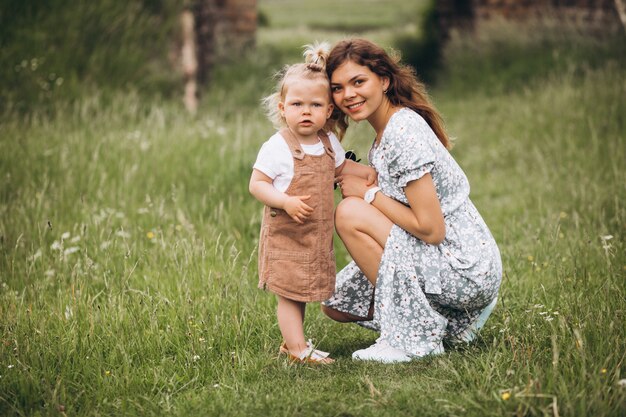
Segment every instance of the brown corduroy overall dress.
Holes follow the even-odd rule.
[[[283,129],[279,132],[290,148],[294,163],[294,177],[285,193],[291,196],[311,195],[310,199],[304,201],[313,209],[312,215],[301,224],[296,223],[284,210],[265,206],[260,236],[258,262],[259,276],[259,288],[263,288],[286,298],[303,302],[322,301],[327,299],[334,293],[336,268],[333,248],[334,210],[333,186],[335,167],[335,154],[328,137],[322,130],[318,134],[325,148],[325,153],[318,156],[305,154],[297,140],[288,129]]]

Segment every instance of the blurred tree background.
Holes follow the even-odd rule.
[[[109,89],[134,89],[148,93],[171,94],[180,77],[171,71],[171,64],[168,60],[168,51],[175,39],[178,15],[181,9],[180,2],[173,0],[130,0],[121,2],[114,0],[78,0],[70,2],[59,0],[5,0],[0,8],[0,78],[0,104],[22,111],[27,111],[30,107],[52,102],[57,99],[74,99],[92,93],[95,86],[103,93]]]
[[[59,0],[8,0],[0,8],[0,106],[24,112],[31,108],[92,94],[107,95],[110,91],[133,90],[149,96],[177,97],[182,94],[182,72],[180,68],[180,13],[188,8],[196,14],[196,46],[200,59],[199,81],[211,79],[203,72],[209,65],[216,74],[218,84],[233,82],[233,73],[244,78],[250,76],[250,66],[238,65],[247,60],[261,70],[275,69],[283,61],[296,58],[301,45],[315,40],[335,40],[347,36],[369,36],[401,51],[404,61],[413,66],[424,81],[433,85],[468,54],[467,59],[482,58],[484,64],[474,65],[469,72],[453,78],[461,84],[484,84],[475,79],[487,70],[502,71],[508,82],[520,84],[539,73],[566,68],[569,55],[587,55],[586,45],[580,45],[580,37],[571,37],[572,32],[586,29],[590,19],[581,20],[580,13],[598,13],[597,8],[611,9],[613,2],[550,2],[537,0],[516,5],[501,1],[468,0],[364,1],[341,1],[320,0],[306,3],[287,0],[238,0],[224,1],[130,0],[122,2],[111,0],[77,0],[69,3]],[[490,51],[477,51],[484,46],[471,37],[465,44],[467,48],[454,51],[461,56],[449,61],[445,54],[445,45],[451,40],[461,42],[475,29],[472,22],[477,18],[508,16],[518,20],[534,15],[527,10],[544,3],[561,7],[541,16],[567,16],[577,9],[579,26],[565,31],[554,30],[546,37],[545,24],[540,33],[546,38],[532,44],[518,42],[517,49],[499,47],[516,40],[503,33],[501,41],[494,39],[490,47],[503,50],[496,56]],[[224,34],[242,23],[228,14],[240,14],[250,8],[258,24],[257,43],[262,52],[250,59],[249,47],[244,48]],[[594,35],[597,39],[614,41],[614,28],[605,28]],[[220,15],[213,11],[237,3],[239,8]],[[590,41],[591,48],[600,46],[599,61],[604,60],[602,43]],[[557,54],[545,43],[550,43],[566,53]],[[527,60],[521,64],[519,58],[523,53]],[[259,60],[268,65],[260,69]],[[220,75],[228,74],[227,79],[220,79]],[[218,56],[206,58],[211,52]],[[237,72],[236,67],[249,71]]]

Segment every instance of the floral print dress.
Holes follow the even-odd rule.
[[[410,109],[404,108],[393,114],[384,131],[380,143],[371,147],[369,155],[370,165],[376,169],[382,193],[408,206],[404,188],[409,182],[420,178],[428,172],[432,177],[445,220],[446,234],[444,241],[438,245],[427,244],[398,226],[393,225],[384,248],[375,289],[353,261],[337,274],[335,294],[323,303],[334,309],[366,318],[373,299],[374,305],[374,319],[358,323],[364,326],[381,332],[379,340],[386,340],[390,345],[416,356],[428,354],[446,337],[453,338],[466,329],[497,294],[502,276],[502,268],[499,250],[488,228],[469,198],[470,187],[465,174],[422,117]]]

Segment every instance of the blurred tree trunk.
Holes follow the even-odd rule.
[[[211,80],[211,72],[217,60],[228,60],[232,61],[233,57],[241,57],[244,51],[254,48],[257,23],[256,0],[189,0],[189,6],[183,13],[181,17],[182,37],[181,59],[185,78],[185,104],[190,111],[194,112],[197,106],[197,99],[202,87],[208,85]]]
[[[183,102],[188,111],[194,114],[197,110],[201,87],[209,84],[211,71],[213,67],[215,58],[216,32],[219,16],[218,11],[224,4],[226,0],[192,0],[182,13],[180,18],[182,43],[180,53],[181,64],[184,80],[184,91]]]
[[[626,2],[623,1],[625,0],[615,0],[615,6],[623,28],[626,32]]]
[[[194,14],[189,10],[184,10],[181,15],[182,37],[182,44],[181,55],[182,67],[185,85],[184,88],[184,104],[187,110],[193,114],[197,112],[198,100],[197,81],[198,65],[196,44],[195,37],[195,33]]]
[[[209,83],[210,79],[210,72],[214,64],[215,56],[216,34],[216,29],[219,17],[219,9],[224,7],[226,0],[195,0],[191,8],[193,13],[196,31],[196,46],[198,66],[197,80],[200,85],[205,85]]]

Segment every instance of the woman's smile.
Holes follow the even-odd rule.
[[[352,104],[346,104],[345,106],[349,112],[355,112],[361,109],[363,106],[365,102],[365,100]]]
[[[334,101],[344,113],[348,114],[355,121],[367,119],[377,114],[383,102],[384,92],[388,81],[380,77],[368,68],[351,61],[347,61],[342,64],[332,73],[331,80],[331,89]]]

